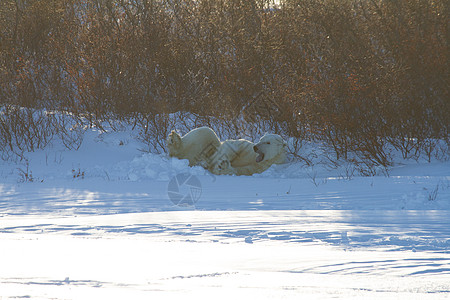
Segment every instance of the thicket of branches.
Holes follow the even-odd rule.
[[[230,127],[237,136],[242,128],[263,124],[274,132],[300,139],[325,141],[334,151],[336,159],[358,159],[368,164],[390,165],[389,146],[400,150],[405,158],[418,156],[424,153],[431,157],[438,139],[448,141],[450,103],[448,91],[449,80],[448,51],[448,2],[443,0],[412,0],[390,1],[368,0],[244,0],[88,0],[3,0],[0,9],[0,105],[9,113],[0,115],[0,135],[5,140],[15,132],[11,122],[26,122],[26,118],[17,120],[23,113],[12,113],[13,109],[43,109],[70,112],[75,121],[81,116],[94,124],[111,118],[131,121],[142,128],[142,135],[159,146],[172,125],[169,115],[174,112],[188,113],[204,124],[214,121]]]

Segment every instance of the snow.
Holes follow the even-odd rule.
[[[406,161],[398,159],[386,176],[382,174],[371,177],[357,176],[350,164],[334,169],[317,159],[310,167],[299,160],[271,168],[262,174],[250,176],[214,176],[200,167],[189,167],[187,161],[140,151],[143,147],[129,127],[119,131],[104,132],[94,129],[87,130],[79,151],[68,150],[57,142],[43,150],[25,154],[26,159],[0,160],[0,299],[30,298],[35,299],[328,299],[441,299],[450,298],[450,161]],[[182,195],[190,195],[194,205],[173,201],[169,192]],[[182,185],[177,191],[169,182],[176,177],[180,181],[193,179],[190,186]],[[304,155],[318,150],[317,145],[309,144],[302,148]]]

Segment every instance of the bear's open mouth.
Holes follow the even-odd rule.
[[[262,161],[263,161],[264,157],[264,153],[258,152],[258,156],[256,158],[256,162],[258,163]]]

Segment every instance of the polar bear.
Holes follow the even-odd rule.
[[[182,137],[177,132],[173,131],[169,134],[166,142],[170,158],[171,157],[175,157],[181,159],[189,159],[189,166],[200,165],[208,169],[211,158],[216,152],[221,145],[221,143],[214,131],[208,127],[201,127],[192,130]]]
[[[281,164],[286,162],[286,143],[279,135],[273,134],[265,134],[257,144],[242,139],[238,140],[228,140],[222,143],[213,157],[213,162],[209,167],[210,171],[217,175],[227,174],[244,175],[251,175],[255,173],[261,173],[268,169],[273,164]]]

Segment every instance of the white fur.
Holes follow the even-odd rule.
[[[218,175],[225,174],[246,175],[250,175],[263,172],[269,168],[272,164],[283,164],[286,160],[286,143],[279,135],[273,134],[265,134],[257,144],[242,139],[238,140],[228,140],[222,143],[213,157],[213,163],[208,166],[211,172]],[[262,159],[260,162],[257,159],[259,155]]]
[[[170,133],[167,139],[167,145],[169,156],[181,159],[189,159],[189,165],[192,166],[199,164],[205,167],[209,167],[209,162],[217,150],[221,145],[220,141],[214,131],[208,127],[200,127],[191,131],[182,137],[174,131]]]

